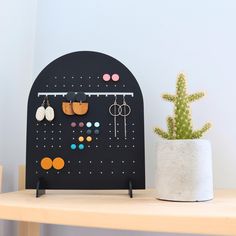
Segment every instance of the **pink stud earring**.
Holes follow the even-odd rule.
[[[103,77],[104,82],[105,81],[109,81],[111,78],[109,74],[104,74]]]
[[[115,81],[115,82],[119,80],[119,75],[117,74],[113,74],[112,76],[112,80]]]

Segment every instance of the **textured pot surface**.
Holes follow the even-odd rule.
[[[177,201],[205,201],[213,198],[213,187],[212,164],[211,143],[207,140],[197,139],[195,140],[165,140],[159,141],[157,151],[157,159],[156,182],[156,197],[159,199]]]

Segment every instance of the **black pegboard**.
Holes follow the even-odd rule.
[[[145,168],[144,145],[144,125],[143,102],[142,94],[139,86],[133,74],[121,63],[115,59],[105,54],[95,52],[84,51],[67,54],[57,59],[48,65],[39,75],[36,79],[33,85],[29,96],[28,105],[27,136],[26,179],[26,189],[35,189],[38,178],[43,179],[43,188],[48,189],[128,189],[130,179],[134,189],[141,189],[145,188]],[[65,96],[68,91],[77,92],[85,92],[87,101],[89,104],[89,110],[87,114],[82,116],[75,115],[71,116],[65,115],[62,111],[62,102],[67,100]],[[121,105],[124,99],[131,109],[131,113],[126,117],[127,129],[127,135],[125,139],[124,126],[124,117],[117,115],[117,138],[114,134],[114,117],[109,114],[109,108],[117,97],[117,103]],[[36,119],[35,114],[37,109],[41,104],[46,94],[51,104],[55,111],[55,119],[50,122],[45,119],[39,123]],[[53,168],[47,170],[41,169],[41,161],[45,156],[53,159],[60,156],[64,161],[65,165],[63,169],[57,170]],[[103,74],[118,74],[120,79],[116,82],[112,80],[108,81],[103,80]],[[92,123],[92,135],[87,135],[85,131],[89,130],[86,126],[87,121]],[[84,144],[84,150],[77,149],[80,143]],[[94,122],[99,122],[101,127],[97,128],[94,127]],[[84,122],[85,126],[82,128],[78,126],[79,122]],[[81,142],[78,141],[79,136],[83,136],[85,141]],[[71,144],[76,144],[76,150],[71,150]],[[91,142],[86,141],[87,136],[93,137]],[[71,127],[72,122],[77,123],[76,127]],[[99,129],[99,134],[94,134],[95,129]]]

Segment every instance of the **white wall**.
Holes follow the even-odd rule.
[[[17,186],[18,165],[24,163],[25,159],[26,121],[27,99],[28,93],[32,83],[33,61],[33,54],[35,38],[35,25],[37,0],[23,0],[19,1],[5,0],[7,1],[0,0],[0,83],[0,103],[1,107],[0,126],[0,162],[4,167],[4,177],[3,191],[9,191],[16,190]],[[6,236],[11,236],[16,235],[14,224],[5,221],[4,227],[0,227],[4,229],[1,235]]]
[[[171,111],[171,105],[161,100],[160,95],[164,92],[174,92],[177,72],[185,71],[189,79],[189,91],[194,91],[203,89],[208,92],[207,98],[193,105],[194,122],[197,128],[207,120],[213,121],[214,127],[207,137],[211,139],[214,151],[215,187],[236,187],[236,175],[234,171],[235,156],[234,144],[236,133],[233,128],[235,111],[233,102],[236,98],[234,91],[234,81],[236,60],[236,29],[235,25],[236,19],[236,1],[217,1],[213,0],[191,1],[185,0],[173,1],[148,1],[126,0],[112,1],[107,0],[99,1],[50,1],[40,0],[38,6],[37,29],[36,34],[34,74],[35,76],[51,61],[59,56],[72,51],[83,50],[92,50],[101,51],[111,55],[123,62],[133,72],[140,84],[144,94],[145,103],[146,129],[147,178],[149,185],[153,184],[156,136],[152,132],[153,127],[158,124],[165,126],[165,118]],[[221,174],[226,168],[228,175]]]
[[[73,0],[64,1],[56,0],[47,1],[43,0],[38,1],[37,14],[35,14],[36,2],[19,1],[4,1],[5,10],[0,10],[4,15],[4,21],[1,20],[1,33],[4,32],[4,37],[0,36],[1,54],[1,104],[5,114],[1,118],[1,153],[0,162],[6,166],[5,190],[11,190],[16,188],[16,176],[15,172],[18,164],[24,162],[25,154],[25,136],[26,98],[31,84],[40,71],[50,62],[56,58],[68,52],[83,50],[92,50],[99,51],[109,54],[123,62],[135,75],[142,88],[145,101],[146,165],[148,186],[154,186],[155,146],[157,138],[152,131],[155,125],[165,126],[165,118],[172,110],[172,105],[161,100],[160,95],[164,92],[174,92],[176,76],[178,72],[185,71],[189,80],[189,89],[192,93],[197,90],[205,90],[209,93],[206,98],[193,105],[194,125],[198,127],[208,120],[212,121],[214,127],[206,137],[211,140],[213,148],[214,178],[215,187],[235,188],[236,184],[235,160],[236,152],[234,147],[236,138],[235,125],[236,109],[234,103],[236,96],[234,90],[236,86],[235,74],[236,62],[236,2],[227,0],[208,0],[190,1],[186,0],[172,1],[151,0],[147,1],[129,0],[110,1],[106,0],[95,0],[91,1]],[[131,235],[130,232],[111,231],[80,229],[57,226],[45,226],[43,230],[45,236],[57,235],[66,236],[81,234],[92,235]],[[37,15],[35,29],[35,42],[33,25],[35,15]],[[153,234],[135,232],[134,235],[151,235]],[[21,15],[20,19],[15,20],[15,15]],[[31,78],[32,62],[33,64],[33,75]],[[34,58],[31,57],[34,49]],[[17,9],[11,10],[16,5]]]

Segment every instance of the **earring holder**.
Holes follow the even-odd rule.
[[[38,196],[47,189],[128,189],[131,197],[133,189],[145,189],[144,134],[143,105],[142,94],[138,84],[134,77],[125,66],[113,58],[103,54],[92,52],[77,52],[63,56],[51,63],[39,75],[34,83],[30,93],[28,107],[26,169],[26,189],[38,189]],[[82,87],[89,101],[89,112],[82,116],[66,115],[62,113],[61,104],[68,92],[69,87],[77,95]],[[39,104],[42,97],[47,95],[57,115],[51,123],[40,123],[35,120],[35,107]],[[54,159],[58,157],[62,158],[65,164],[61,170],[53,168],[46,170],[41,167],[41,161],[45,156]],[[106,72],[110,74],[119,74],[119,80],[115,82],[113,80],[105,81],[101,77]],[[117,105],[111,109],[111,113],[116,115],[115,120],[108,110],[115,97]],[[123,98],[132,111],[127,119],[128,109],[125,105],[121,108]],[[123,134],[127,134],[127,139],[120,138]],[[128,123],[123,127],[121,120]],[[83,141],[79,141],[79,136],[83,136]],[[72,121],[76,124],[71,126]],[[114,140],[114,133],[117,134]],[[112,124],[116,124],[113,129]],[[87,127],[88,122],[91,126]]]

